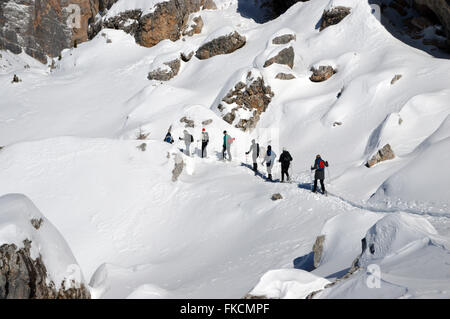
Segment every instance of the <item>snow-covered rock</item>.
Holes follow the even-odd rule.
[[[245,297],[250,299],[255,298],[284,299],[305,299],[310,293],[324,288],[330,281],[305,271],[296,269],[281,269],[279,270],[272,270],[263,275],[259,282],[251,292]]]
[[[90,292],[85,282],[80,268],[71,250],[62,236],[50,222],[43,216],[32,202],[25,195],[11,194],[0,197],[0,299],[40,299],[44,298],[69,299],[90,298]]]

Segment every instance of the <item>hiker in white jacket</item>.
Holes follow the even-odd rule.
[[[263,161],[262,164],[266,163],[268,175],[268,180],[271,181],[272,181],[272,176],[271,172],[276,158],[276,156],[275,152],[273,152],[270,145],[267,147],[267,151]]]
[[[256,143],[255,138],[254,140],[253,138],[252,143],[248,152],[246,152],[247,156],[250,152],[252,152],[253,168],[256,176],[257,174],[257,159],[259,156],[259,144]]]

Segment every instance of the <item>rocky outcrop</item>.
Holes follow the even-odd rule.
[[[222,114],[226,113],[222,118],[230,124],[234,124],[239,112],[239,118],[235,127],[245,131],[255,128],[260,118],[261,114],[265,112],[274,95],[269,85],[267,87],[262,76],[256,77],[255,79],[250,71],[247,75],[247,83],[239,82],[228,93],[222,100],[223,104],[218,104],[218,109]],[[247,116],[243,115],[244,112]]]
[[[278,73],[275,78],[281,80],[291,80],[296,78],[293,74],[283,73]]]
[[[170,0],[157,3],[153,12],[145,14],[140,10],[132,10],[124,12],[116,16],[108,18],[103,18],[96,22],[92,27],[91,38],[95,36],[103,28],[111,28],[123,30],[128,33],[134,36],[137,43],[146,47],[151,47],[166,39],[174,41],[178,40],[184,35],[192,35],[201,32],[203,25],[201,17],[195,18],[193,28],[189,29],[193,25],[188,25],[190,15],[203,9],[214,9],[216,4],[211,0]]]
[[[0,3],[0,49],[9,50],[14,53],[18,54],[24,51],[31,56],[35,58],[43,63],[47,63],[47,56],[54,57],[58,56],[63,49],[73,46],[88,39],[88,33],[89,23],[93,20],[99,9],[100,0],[49,0],[45,1],[31,0],[2,0]],[[79,8],[80,15],[80,19],[73,19],[75,8]]]
[[[289,47],[282,50],[275,56],[271,58],[265,62],[264,67],[267,67],[275,63],[277,64],[281,64],[289,66],[292,69],[294,65],[295,53],[293,47]]]
[[[313,82],[322,82],[327,80],[337,72],[332,66],[319,66],[318,68],[312,67],[311,70],[313,73],[309,79]]]
[[[246,43],[246,38],[236,31],[225,36],[221,36],[208,42],[204,44],[197,50],[196,55],[197,58],[202,60],[204,59],[208,59],[217,55],[228,54],[232,53],[237,50],[243,47]]]
[[[19,248],[14,244],[5,244],[0,247],[0,299],[89,299],[90,295],[89,290],[82,284],[78,287],[69,287],[66,289],[64,281],[58,290],[52,281],[48,282],[47,273],[47,269],[40,256],[34,259],[29,252],[33,243],[29,240],[23,241],[23,248]]]
[[[370,168],[379,163],[387,160],[391,160],[395,158],[395,155],[390,145],[386,144],[383,148],[378,151],[366,164],[366,167]]]
[[[181,63],[179,59],[178,59],[173,60],[168,62],[165,62],[163,67],[160,67],[153,71],[149,72],[148,77],[149,80],[166,81],[168,81],[177,75],[180,69]]]
[[[340,6],[336,6],[338,7],[333,8],[330,10],[325,10],[322,16],[321,24],[320,27],[320,31],[321,31],[330,26],[335,25],[342,21],[345,17],[351,13],[351,8]]]
[[[287,34],[279,36],[278,36],[273,39],[272,42],[273,44],[278,45],[282,45],[287,44],[292,41],[296,41],[296,35],[294,34]]]

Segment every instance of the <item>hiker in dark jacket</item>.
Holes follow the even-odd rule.
[[[290,164],[290,163],[293,159],[289,152],[284,148],[283,147],[283,151],[281,155],[280,156],[279,161],[281,164],[281,175],[282,177],[281,182],[284,182],[284,175],[286,175],[287,179],[287,181],[290,181],[289,173],[288,172]]]
[[[315,193],[317,190],[317,181],[320,180],[323,195],[324,194],[326,194],[325,185],[324,186],[325,172],[325,167],[329,167],[328,162],[323,160],[320,155],[317,155],[315,161],[314,166],[311,167],[311,170],[315,170],[315,173],[314,186],[312,191]]]
[[[175,142],[174,141],[170,132],[171,131],[167,132],[166,137],[165,135],[164,141],[171,144]]]

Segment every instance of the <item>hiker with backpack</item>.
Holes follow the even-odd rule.
[[[207,157],[207,151],[206,149],[209,142],[209,135],[205,128],[203,128],[202,131],[202,155],[201,157],[203,158]]]
[[[326,194],[325,185],[324,186],[325,172],[325,167],[329,167],[328,162],[323,160],[320,155],[317,155],[316,158],[314,165],[311,168],[312,171],[315,170],[314,186],[312,192],[316,194],[317,188],[317,181],[320,180],[323,195],[324,194]]]
[[[178,139],[183,140],[184,140],[186,148],[185,150],[185,154],[188,156],[190,156],[190,145],[193,141],[194,142],[193,136],[186,130],[184,130],[184,136],[182,139],[181,137]]]
[[[164,139],[164,142],[166,142],[170,144],[173,144],[174,142],[174,141],[170,132],[171,131],[167,132],[167,133]]]
[[[293,159],[289,152],[284,148],[283,147],[283,151],[281,155],[280,156],[279,161],[281,164],[281,182],[284,182],[284,176],[286,175],[288,183],[290,181],[290,177],[288,172],[290,164],[290,163]]]
[[[231,151],[231,145],[235,139],[233,138],[231,138],[231,136],[227,134],[227,130],[222,133],[224,134],[223,145],[223,150],[222,154],[223,156],[223,160],[225,160],[225,152],[227,152],[228,156],[228,161],[230,161],[232,160]]]
[[[276,157],[276,155],[274,151],[273,152],[270,144],[267,148],[267,151],[263,161],[262,164],[263,166],[265,162],[266,163],[268,175],[268,180],[271,181],[272,181],[272,170]]]
[[[259,150],[259,145],[260,144],[256,143],[255,139],[253,139],[249,151],[245,153],[247,155],[251,152],[252,152],[253,168],[255,174],[256,176],[258,171],[257,168],[258,164],[257,163],[257,159],[259,156],[260,148]]]

